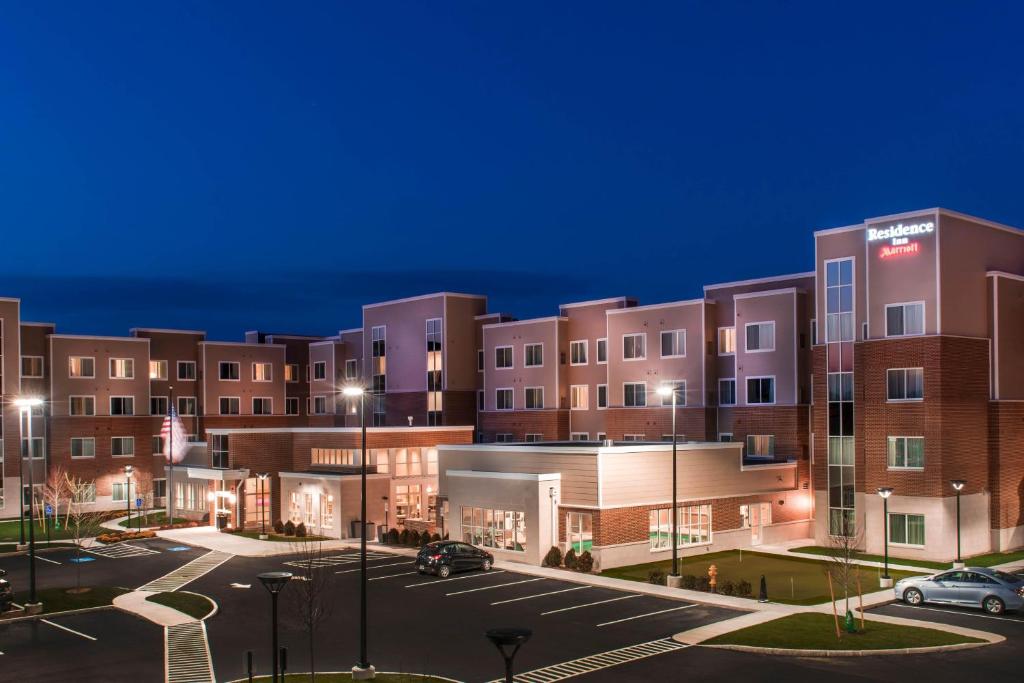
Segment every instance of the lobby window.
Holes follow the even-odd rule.
[[[289,363],[284,366],[284,377],[286,382],[291,383],[299,382],[299,364],[295,363]]]
[[[313,413],[317,415],[323,415],[327,413],[327,405],[325,396],[319,395],[321,396],[313,396]]]
[[[544,387],[527,387],[525,390],[525,407],[529,410],[536,410],[543,409],[544,405]]]
[[[195,397],[191,396],[180,396],[177,400],[177,409],[179,416],[192,416],[196,415],[197,409],[197,402]]]
[[[747,457],[753,457],[770,458],[775,456],[775,435],[748,435],[746,438],[746,453]]]
[[[607,384],[600,384],[596,386],[597,392],[597,409],[606,409],[608,406],[608,399]]]
[[[168,397],[164,396],[151,396],[150,401],[151,401],[150,414],[159,416],[168,414],[168,405],[169,407]]]
[[[646,355],[645,345],[646,333],[634,333],[623,335],[623,360],[640,360],[645,359]]]
[[[376,473],[389,473],[389,453],[388,449],[371,449],[372,462],[376,468]]]
[[[163,381],[168,379],[168,361],[164,360],[149,360],[149,378],[152,380],[159,380]]]
[[[408,449],[402,448],[398,448],[393,450],[394,456],[394,460],[395,470],[394,475],[397,477],[402,477],[409,476],[408,457]]]
[[[571,399],[570,406],[572,410],[587,410],[589,407],[589,385],[571,385],[570,390]]]
[[[893,544],[924,547],[925,543],[925,516],[921,514],[897,513],[889,513],[888,521],[889,542]]]
[[[582,340],[578,341],[570,341],[570,365],[586,365],[588,362],[588,340]]]
[[[238,415],[240,412],[240,399],[237,397],[219,397],[219,413],[222,415]]]
[[[509,388],[504,388],[502,389],[496,389],[496,410],[503,411],[510,411],[514,409],[513,393],[513,389]]]
[[[272,363],[260,362],[256,362],[252,364],[252,378],[254,382],[271,382],[273,378],[273,367]]]
[[[229,464],[229,436],[226,434],[213,434],[211,437],[211,463],[212,467],[220,469],[226,469]]]
[[[887,370],[887,399],[891,401],[923,400],[923,368],[898,368]]]
[[[736,405],[736,380],[733,378],[729,379],[719,379],[719,404],[723,406]]]
[[[773,404],[775,401],[775,381],[774,377],[751,377],[747,379],[747,404]]]
[[[95,457],[95,437],[75,437],[70,439],[70,452],[72,458],[91,458]]]
[[[69,414],[73,416],[88,416],[95,415],[95,398],[92,396],[71,396],[69,399]]]
[[[345,374],[346,380],[355,380],[358,376],[358,361],[355,359],[347,359],[345,363]]]
[[[566,520],[567,536],[567,542],[570,548],[579,554],[585,551],[591,551],[593,543],[593,526],[591,513],[568,512]]]
[[[734,355],[736,351],[736,332],[735,327],[723,327],[718,329],[718,354],[723,356],[728,355]]]
[[[887,459],[888,467],[894,469],[922,469],[924,465],[924,438],[919,436],[888,436]]]
[[[921,335],[925,333],[925,307],[924,302],[886,304],[886,337],[895,337]]]
[[[427,460],[427,469],[426,474],[429,476],[438,475],[438,452],[436,448],[430,448],[426,450]]]
[[[408,448],[409,462],[409,476],[422,476],[422,450],[419,448]]]
[[[686,405],[686,380],[667,380],[662,383],[673,388],[675,396],[675,402],[676,406],[681,407]],[[673,402],[673,397],[672,394],[660,397],[662,406],[672,406]]]
[[[286,397],[285,402],[285,415],[299,415],[299,397]]]
[[[272,398],[266,397],[254,397],[252,400],[252,415],[271,415],[273,411],[272,404]]]
[[[507,551],[523,552],[527,548],[525,513],[517,511],[494,510],[485,508],[462,506],[462,538],[465,543]]]
[[[666,358],[685,357],[686,353],[686,330],[674,330],[670,331],[661,331],[661,357]]]
[[[543,343],[531,343],[524,346],[524,367],[543,367]]]
[[[219,361],[219,379],[222,381],[239,381],[240,377],[240,362],[224,361]]]
[[[676,547],[683,547],[709,544],[711,540],[711,504],[685,506],[678,509]],[[653,509],[649,514],[649,527],[650,547],[651,551],[669,550],[672,546],[672,539],[671,508]]]
[[[634,383],[624,383],[623,388],[624,406],[629,407],[646,407],[646,384],[642,382],[636,382]]]
[[[177,361],[177,371],[178,379],[184,381],[194,381],[196,378],[196,361]]]
[[[322,381],[326,380],[327,373],[326,370],[326,361],[315,361],[312,366],[313,368],[313,373],[312,377],[313,381]]]
[[[311,448],[311,463],[315,465],[327,465],[352,466],[357,464],[357,451],[353,449],[329,448]]]
[[[646,439],[646,435],[643,433],[628,433],[623,435],[623,441],[631,442],[632,441],[643,441]]]
[[[607,364],[607,338],[601,338],[596,340],[596,362],[599,364]]]
[[[68,373],[71,378],[95,378],[95,362],[93,357],[70,356],[69,359],[69,369]]]
[[[746,352],[760,352],[773,351],[775,348],[775,322],[757,322],[755,323],[749,323],[745,326],[746,344],[745,348]]]
[[[24,378],[43,378],[43,356],[21,356],[21,376]]]
[[[495,369],[509,369],[513,368],[513,359],[512,346],[501,346],[495,348]]]
[[[112,457],[132,457],[135,455],[134,442],[134,437],[127,436],[111,437],[111,453]]]
[[[129,416],[134,415],[134,397],[130,396],[112,396],[110,399],[110,415],[115,416]]]
[[[129,358],[112,358],[109,362],[109,375],[111,379],[134,379],[134,360]]]

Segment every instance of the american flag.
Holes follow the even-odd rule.
[[[181,462],[184,458],[187,447],[187,434],[179,417],[173,405],[162,423],[160,434],[163,441],[163,454],[169,462],[176,463]],[[173,441],[173,453],[170,451]]]

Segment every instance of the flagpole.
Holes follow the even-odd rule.
[[[174,524],[174,501],[175,485],[173,471],[174,462],[173,453],[173,435],[174,431],[173,414],[173,386],[169,386],[168,421],[168,484],[166,492],[168,500],[168,515],[167,524]]]

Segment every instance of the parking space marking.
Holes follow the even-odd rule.
[[[612,621],[600,623],[595,626],[601,627],[620,623],[633,620],[681,610],[696,607],[695,603],[678,607],[632,616]]]
[[[505,570],[493,570],[495,571],[484,572],[463,576],[424,582],[416,584],[405,585],[405,588],[413,588],[428,585],[434,585],[445,582],[462,580],[497,574],[505,573]]]
[[[667,638],[612,650],[515,675],[516,683],[551,683],[622,664],[691,647]],[[501,683],[501,678],[490,683]]]
[[[907,605],[898,601],[895,606],[916,610],[925,610],[932,611],[954,615],[960,615],[969,617],[984,618],[998,620],[1008,621],[1024,625],[1024,619],[1017,619],[1009,617],[1003,617],[985,614],[979,614],[967,612],[948,610],[933,607],[913,606]]]
[[[451,596],[500,588],[510,586],[534,582],[544,580],[544,578],[534,578],[512,582],[482,587],[447,593],[446,596]]]
[[[328,567],[358,563],[360,560],[360,554],[351,552],[321,557],[310,560],[294,560],[283,562],[284,565],[301,568],[305,568],[311,564],[315,567]],[[381,553],[373,551],[367,551],[367,561],[371,561],[387,559],[394,559],[394,555]]]
[[[97,638],[53,622],[46,619],[40,619],[41,622],[89,640],[92,641],[97,641]]]
[[[414,571],[412,572],[408,572],[388,575],[384,576],[374,577],[367,579],[370,581],[380,580],[399,577],[413,575],[417,574],[418,572]]]
[[[567,607],[540,613],[543,616],[568,611],[587,607],[597,605],[629,599],[643,597],[638,594],[631,594],[623,596],[617,597],[584,604]]]
[[[492,606],[526,600],[558,594],[591,588],[591,586],[577,586],[575,587],[538,594],[510,599],[490,603]]]
[[[36,559],[55,564],[59,565],[63,564],[62,563],[52,560],[42,556],[42,555],[37,554]]]
[[[369,566],[367,568],[368,570],[382,568],[398,566],[405,565],[403,566],[408,566],[409,562],[404,560],[403,562],[399,562],[388,564]],[[337,571],[336,570],[335,574],[344,574],[362,571],[360,567],[359,569],[353,569]]]

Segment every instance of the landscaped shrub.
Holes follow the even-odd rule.
[[[399,543],[402,545],[409,545],[409,539],[410,533],[408,529],[403,529],[399,535]]]
[[[284,528],[284,534],[287,536],[294,536],[296,528],[294,523],[290,520],[285,523]]]
[[[564,557],[564,566],[569,569],[575,570],[577,563],[577,555],[574,548],[570,548],[566,553]]]
[[[307,533],[306,527],[304,523],[300,522],[295,528],[295,537],[306,537]]]
[[[421,534],[420,539],[420,547],[425,546],[431,542],[431,537],[430,533],[425,531]]]
[[[666,585],[666,573],[660,569],[654,569],[649,571],[648,576],[648,583],[658,585]]]
[[[543,559],[542,566],[549,567],[559,567],[562,562],[562,554],[559,548],[555,546],[552,546]]]
[[[731,596],[735,594],[736,590],[734,583],[730,580],[726,580],[719,583],[717,587],[718,592],[724,595]]]
[[[432,541],[430,542],[439,542],[442,540],[440,534],[435,532],[432,536],[430,540]]]
[[[276,534],[284,534],[285,528],[283,521],[279,520],[274,523],[273,528]]]
[[[576,570],[580,572],[588,573],[592,571],[594,563],[593,557],[589,551],[585,551],[579,555],[576,564]]]
[[[100,534],[95,538],[98,542],[106,544],[115,543],[128,540],[132,540],[153,538],[157,535],[153,530],[140,531],[113,532]]]
[[[692,590],[696,589],[697,581],[697,577],[694,575],[689,574],[682,576],[681,584],[684,589]]]
[[[415,547],[419,546],[420,535],[417,530],[413,530],[409,533],[408,540],[408,545]]]
[[[695,589],[706,592],[710,590],[710,585],[708,576],[698,576],[696,579],[696,584]]]
[[[450,537],[448,532],[444,536],[444,540],[449,540]]]
[[[736,594],[742,597],[747,597],[751,596],[752,592],[752,585],[747,580],[742,580],[737,583],[736,588]]]
[[[387,533],[387,543],[394,545],[399,543],[399,531],[395,528],[391,528]]]

